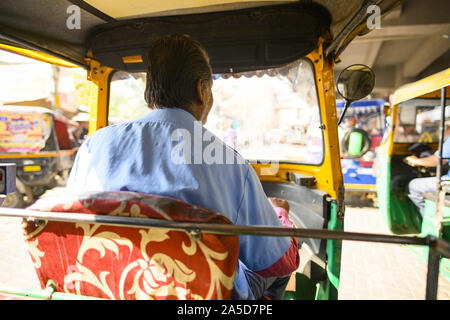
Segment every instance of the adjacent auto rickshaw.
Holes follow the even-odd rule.
[[[449,119],[450,113],[447,100],[450,95],[448,89],[450,82],[450,68],[446,70],[400,88],[391,95],[391,106],[389,110],[388,125],[383,141],[377,151],[377,185],[380,210],[389,229],[395,234],[404,234],[425,236],[430,234],[450,241],[450,213],[448,189],[449,181],[440,178],[448,172],[448,159],[442,158],[442,144],[449,137],[445,135],[445,121]],[[425,210],[423,218],[417,208],[408,196],[408,185],[411,179],[436,176],[436,191],[431,193],[425,193]],[[440,149],[440,163],[437,167],[412,167],[404,161],[407,156],[412,155],[422,158],[434,153]],[[450,277],[450,264],[448,259],[443,258],[441,265],[441,271],[446,277]],[[426,259],[429,251],[425,248],[413,248],[417,252]]]
[[[58,182],[67,178],[69,170],[72,166],[78,143],[71,137],[70,128],[77,127],[76,123],[46,108],[22,106],[0,106],[0,163],[16,163],[17,167],[16,191],[5,200],[4,207],[22,207],[33,202],[47,190],[56,186]]]
[[[342,123],[339,128],[339,135],[341,151],[341,163],[343,171],[346,203],[359,204],[366,204],[376,202],[376,178],[373,173],[373,165],[376,154],[375,150],[380,144],[384,133],[385,125],[385,118],[384,113],[385,101],[380,99],[358,101],[351,104]],[[345,105],[345,101],[337,101],[336,105],[339,117],[342,113]]]
[[[366,25],[368,3],[357,0],[305,2],[301,1],[216,1],[214,6],[208,1],[145,2],[79,1],[68,11],[68,1],[7,1],[0,2],[1,22],[0,41],[32,50],[42,58],[56,57],[85,68],[97,91],[90,109],[89,134],[109,125],[109,109],[117,95],[113,92],[120,79],[135,82],[133,87],[143,95],[142,73],[146,71],[148,50],[152,42],[161,35],[172,33],[188,34],[206,47],[216,79],[214,85],[216,103],[208,124],[218,135],[230,137],[238,151],[251,161],[267,195],[288,200],[291,208],[290,216],[297,228],[233,225],[220,214],[173,200],[123,191],[79,195],[42,199],[26,210],[0,208],[1,215],[25,218],[24,230],[26,239],[43,291],[0,290],[5,293],[51,299],[79,299],[89,297],[116,299],[230,299],[237,260],[238,235],[260,235],[298,237],[300,241],[300,267],[293,276],[285,299],[337,299],[339,283],[342,240],[371,241],[433,245],[433,253],[448,254],[446,244],[439,239],[366,234],[344,232],[344,186],[339,153],[335,89],[333,72],[335,59],[357,35],[370,31]],[[373,72],[367,66],[353,66],[340,74],[337,87],[343,96],[355,101],[368,95],[374,86]],[[377,3],[383,15],[402,1],[384,0]],[[437,281],[430,281],[426,298],[435,299]],[[275,138],[268,132],[277,132],[277,128],[294,139]],[[434,263],[428,270],[432,276],[436,267]]]

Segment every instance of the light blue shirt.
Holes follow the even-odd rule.
[[[131,191],[170,197],[213,210],[224,215],[236,225],[250,225],[283,226],[264,192],[258,177],[251,165],[236,152],[205,128],[187,111],[176,108],[165,108],[151,111],[148,115],[132,121],[106,127],[94,133],[80,148],[68,181],[68,188],[83,190]],[[290,238],[284,237],[252,236],[239,236],[239,258],[250,270],[257,271],[265,269],[280,259],[290,246]]]
[[[442,146],[442,157],[445,161],[450,162],[450,138],[447,138],[444,142]],[[450,180],[450,169],[449,172],[441,177],[441,179],[446,180]],[[437,150],[434,154],[434,155],[439,156],[439,150]]]

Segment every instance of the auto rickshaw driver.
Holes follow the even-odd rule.
[[[213,103],[212,90],[212,72],[207,53],[201,44],[187,36],[170,35],[156,41],[150,50],[145,95],[146,101],[153,111],[139,119],[107,127],[95,132],[80,148],[67,185],[69,189],[81,190],[130,191],[167,196],[219,212],[236,224],[249,225],[283,226],[282,220],[289,226],[288,212],[289,208],[286,202],[281,200],[270,200],[266,197],[258,177],[252,166],[235,151],[203,127]],[[291,273],[299,266],[298,240],[293,238],[256,236],[239,236],[239,262],[231,299],[260,299],[265,297],[281,300]],[[205,158],[205,151],[212,148],[216,156],[222,151],[227,161],[218,162],[216,157],[212,162]]]
[[[425,206],[424,193],[429,192],[436,192],[437,178],[435,177],[430,177],[416,178],[410,181],[408,185],[408,195],[412,202],[417,206],[422,217],[424,216]],[[439,149],[435,153],[424,157],[418,157],[414,155],[405,158],[404,162],[413,167],[423,166],[421,167],[437,167],[439,160]],[[445,158],[450,158],[450,120],[447,118],[445,125],[445,140],[442,146],[442,156],[444,165],[448,162]],[[442,176],[442,180],[450,180],[450,174],[448,173]]]

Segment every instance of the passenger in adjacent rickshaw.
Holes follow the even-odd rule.
[[[72,119],[72,120],[77,122],[79,125],[73,133],[73,134],[77,140],[78,143],[81,144],[86,140],[88,136],[89,121],[89,114],[85,112],[79,112],[79,113],[75,115]]]
[[[287,216],[289,209],[287,202],[280,200],[270,200],[266,197],[257,174],[249,163],[217,137],[203,127],[213,104],[212,87],[212,71],[207,53],[201,44],[187,36],[170,35],[162,38],[154,43],[149,53],[145,98],[152,112],[140,119],[106,127],[96,132],[80,147],[68,183],[68,188],[79,190],[89,190],[132,191],[171,197],[217,211],[239,225],[254,225],[283,226],[282,219],[290,226]],[[239,262],[232,299],[259,299],[263,297],[278,299],[282,297],[291,273],[297,269],[299,263],[298,240],[284,237],[250,236],[240,236]]]
[[[352,131],[352,129],[356,128],[356,126],[358,122],[356,116],[351,116],[353,117],[347,118],[345,119],[345,123],[339,126],[338,127],[338,134],[339,138],[340,148],[341,151],[347,148],[344,145],[344,137],[346,137],[346,134]]]
[[[356,127],[357,123],[358,122],[356,117],[354,116],[345,119],[345,123],[338,127],[338,132],[340,137],[342,136],[347,132],[351,130]]]
[[[408,195],[412,202],[417,206],[422,217],[424,216],[425,204],[424,193],[429,192],[435,192],[437,185],[437,177],[432,177],[416,178],[410,181],[408,187],[409,193]],[[411,166],[416,167],[416,166],[429,167],[437,167],[439,160],[439,149],[434,154],[420,158],[414,155],[405,158],[405,162]],[[445,136],[447,137],[442,146],[442,153],[443,163],[447,163],[449,161],[444,158],[450,158],[450,137],[450,121],[446,120]],[[450,180],[450,171],[441,177],[442,180]]]

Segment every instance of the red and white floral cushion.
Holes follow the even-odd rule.
[[[198,239],[191,238],[186,232],[157,228],[142,228],[81,223],[46,221],[45,225],[28,222],[24,224],[24,232],[30,254],[43,289],[49,279],[55,282],[57,291],[81,295],[112,299],[230,299],[238,257],[239,243],[238,236],[214,235],[205,233]],[[170,198],[125,191],[118,192],[87,192],[83,194],[41,199],[27,209],[42,211],[66,212],[160,219],[178,221],[232,224],[227,218],[213,211],[195,206]]]

